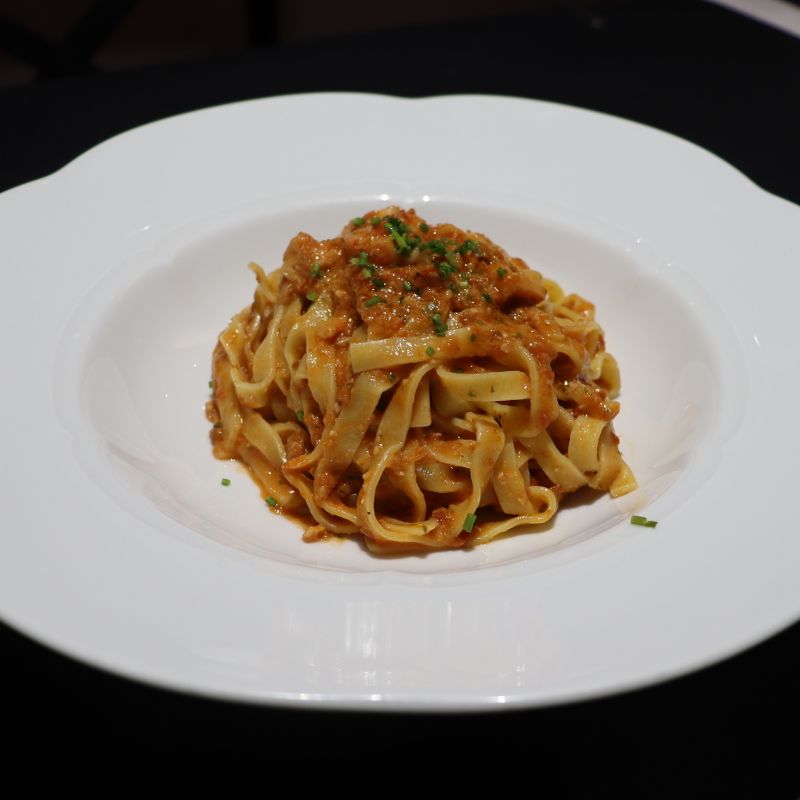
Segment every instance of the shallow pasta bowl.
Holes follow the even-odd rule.
[[[800,554],[789,504],[776,477],[788,469],[795,434],[783,424],[785,398],[798,388],[798,362],[791,329],[798,208],[764,192],[719,158],[670,135],[613,117],[544,102],[466,96],[408,100],[368,95],[320,94],[259,100],[183,115],[130,131],[88,152],[55,175],[0,195],[0,229],[6,290],[0,301],[10,363],[1,403],[7,423],[3,499],[7,519],[0,545],[0,613],[8,623],[61,651],[130,677],[217,697],[275,703],[440,710],[554,703],[620,691],[684,673],[757,642],[800,617],[800,591],[792,568]],[[251,479],[237,465],[212,459],[204,411],[215,336],[253,294],[248,261],[277,267],[288,240],[299,230],[330,238],[351,216],[392,203],[415,208],[424,217],[480,231],[569,290],[591,299],[622,374],[622,412],[614,423],[641,487],[634,495],[567,505],[546,528],[464,551],[378,559],[355,541],[303,543],[300,528],[268,511]],[[731,278],[757,270],[759,287],[771,286],[769,306]],[[655,530],[630,525],[633,513],[659,520]]]

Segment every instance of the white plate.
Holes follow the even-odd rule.
[[[799,546],[790,487],[797,433],[787,416],[799,387],[795,329],[799,208],[761,191],[721,159],[670,135],[609,116],[542,102],[466,96],[411,100],[364,95],[324,94],[282,97],[216,108],[161,121],[109,140],[50,177],[0,195],[5,357],[0,612],[8,623],[67,653],[122,674],[177,689],[256,702],[437,710],[538,705],[605,694],[662,680],[712,662],[762,639],[800,616]],[[374,558],[355,542],[303,544],[298,528],[267,512],[254,485],[238,466],[211,458],[203,412],[213,341],[231,314],[250,302],[254,284],[246,262],[277,265],[287,242],[301,228],[319,237],[333,236],[351,216],[391,202],[416,207],[426,218],[480,230],[564,286],[593,300],[623,374],[623,411],[615,424],[642,487],[635,495],[564,508],[544,533],[514,536],[473,551],[387,559]],[[632,512],[659,520],[655,530],[629,525]]]

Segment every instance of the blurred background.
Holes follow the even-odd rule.
[[[602,9],[626,4],[626,0],[458,0],[406,0],[402,3],[379,3],[374,0],[351,0],[347,2],[322,2],[318,0],[0,0],[0,86],[11,86],[59,76],[111,71],[236,53],[250,48],[273,44],[293,44],[343,34],[376,31],[428,23],[438,23],[530,11],[567,10],[586,19],[587,24],[602,26]]]

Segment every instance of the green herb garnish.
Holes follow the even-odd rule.
[[[312,278],[316,278],[320,277],[321,273],[321,266],[317,261],[311,266],[310,274]]]
[[[473,513],[468,513],[464,521],[463,530],[469,534],[473,529],[474,526],[477,519],[476,515]]]
[[[413,286],[409,281],[405,280],[404,280],[402,285],[405,291],[410,292],[413,290]]]
[[[657,521],[653,520],[648,520],[645,516],[633,515],[630,520],[631,524],[647,527],[654,528],[658,525]]]
[[[441,316],[438,312],[432,316],[432,320],[435,331],[437,336],[445,336],[448,329],[446,324],[442,322]]]
[[[373,286],[376,288],[380,289],[385,287],[386,283],[382,280],[378,278],[373,278],[372,281]]]
[[[358,257],[350,257],[350,263],[356,266],[364,267],[369,266],[369,258],[367,253],[362,251]]]
[[[436,351],[435,350],[432,346],[428,346],[426,349],[426,353],[429,357],[433,357]]]
[[[504,268],[498,268],[497,270],[497,274],[500,279],[504,278],[508,273],[508,271]]]
[[[425,222],[421,222],[419,226],[420,230],[424,233],[427,233],[429,230],[429,225]]]
[[[296,412],[296,417],[298,421],[303,422],[304,420],[304,411],[300,410]]]
[[[491,303],[492,299],[490,295],[486,292],[483,292],[481,296],[485,303]]]
[[[480,250],[478,243],[471,239],[466,239],[455,251],[460,254],[472,253],[479,254]]]
[[[371,298],[366,301],[364,305],[368,308],[376,305],[380,303],[385,303],[386,300],[374,294]]]
[[[363,225],[364,225],[365,222],[364,218],[360,217],[356,217],[351,220],[351,224],[355,227],[359,227]]]
[[[414,249],[414,244],[411,243],[406,236],[409,232],[407,224],[395,217],[386,217],[383,221],[386,229],[389,233],[399,253],[404,254],[409,252]]]
[[[278,503],[277,499],[271,496],[268,496],[265,501],[269,506],[273,507],[277,507]]]
[[[310,290],[306,295],[306,297],[309,301],[314,302],[318,299],[319,295],[316,291]]]
[[[435,264],[436,268],[442,277],[446,277],[458,270],[458,263],[455,254],[448,249],[451,243],[443,239],[433,239],[419,246],[421,250],[430,250],[434,255],[439,257],[442,260]]]
[[[231,483],[230,479],[226,478],[222,478],[221,481],[221,485],[224,486],[229,486]]]
[[[444,258],[448,251],[448,241],[443,239],[432,239],[422,245],[420,249],[429,250],[435,254]]]

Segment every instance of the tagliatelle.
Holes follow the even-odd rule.
[[[220,337],[213,356],[213,397],[207,407],[215,456],[247,463],[273,510],[304,520],[307,541],[330,535],[362,534],[371,550],[390,552],[482,544],[515,528],[541,525],[553,517],[563,496],[585,486],[619,496],[636,488],[635,478],[621,456],[611,420],[618,414],[619,369],[606,348],[591,302],[569,294],[482,235],[461,230],[450,224],[429,225],[412,211],[392,207],[351,220],[340,237],[321,242],[302,232],[289,243],[282,267],[268,274],[251,263],[258,282],[252,304],[235,316]]]

